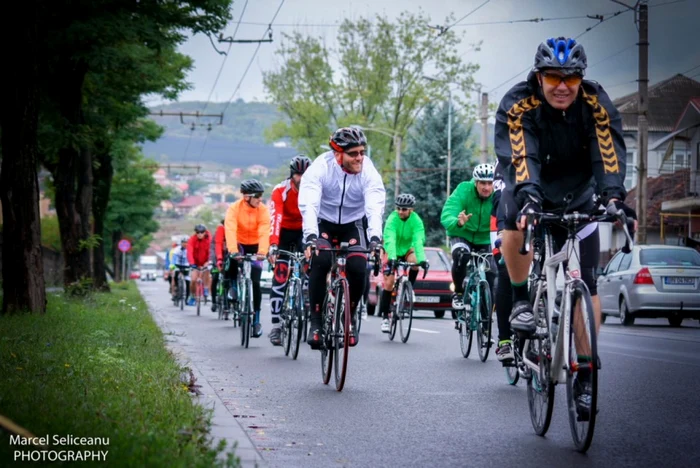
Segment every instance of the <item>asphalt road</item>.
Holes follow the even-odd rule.
[[[171,330],[235,417],[239,419],[270,467],[365,467],[608,466],[623,467],[700,466],[700,327],[697,321],[685,321],[682,328],[671,329],[665,320],[642,320],[628,329],[612,322],[602,326],[599,345],[602,362],[599,392],[599,413],[593,444],[585,456],[574,451],[567,417],[565,385],[557,385],[553,421],[545,438],[533,434],[523,379],[514,387],[507,385],[503,369],[492,353],[484,364],[473,353],[468,360],[460,355],[458,335],[450,319],[435,320],[430,312],[417,312],[409,343],[391,342],[379,329],[379,319],[371,317],[363,325],[358,346],[351,348],[348,375],[344,390],[336,393],[332,378],[328,387],[321,382],[320,353],[303,346],[296,362],[269,343],[270,318],[266,295],[263,299],[264,337],[252,340],[249,350],[241,348],[239,331],[206,308],[198,318],[191,306],[181,311],[170,304],[164,282],[139,284],[145,297]]]

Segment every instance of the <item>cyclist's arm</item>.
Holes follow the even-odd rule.
[[[164,268],[165,270],[169,270],[170,262],[170,257],[172,253],[172,249],[171,249],[167,251],[165,258],[165,264]]]
[[[238,201],[229,206],[225,218],[225,238],[228,251],[233,253],[238,252],[237,233],[238,209],[240,205],[240,201]]]
[[[411,244],[414,249],[416,255],[416,259],[418,263],[422,262],[426,260],[424,247],[425,243],[425,233],[424,224],[421,218],[414,212],[415,219],[412,226],[412,240]]]
[[[394,210],[389,216],[385,224],[382,240],[384,250],[385,250],[388,260],[394,260],[397,258],[397,254],[396,249],[397,245],[395,224],[395,220],[398,215]]]
[[[602,198],[602,204],[607,205],[608,201],[612,198],[624,201],[627,194],[624,184],[626,173],[626,149],[622,131],[622,123],[620,114],[613,104],[604,90],[599,87],[597,93],[598,108],[593,107],[594,120],[589,137],[589,143],[594,177],[597,184],[597,192]],[[584,90],[584,97],[587,102],[593,97],[587,95]]]
[[[283,219],[284,209],[282,195],[283,188],[275,188],[272,193],[270,201],[270,214],[271,220],[269,244],[272,245],[278,245],[281,226]]]
[[[260,205],[258,216],[258,255],[267,255],[270,243],[270,225],[271,221],[270,217],[270,213],[266,205]]]
[[[217,228],[215,236],[215,253],[217,261],[223,261],[223,256],[225,237],[225,228]]]
[[[194,238],[197,236],[191,236],[188,241],[186,250],[187,252],[187,260],[190,266],[195,264],[194,257]]]
[[[513,192],[515,198],[522,206],[524,198],[529,195],[540,201],[544,198],[540,183],[540,173],[541,163],[539,157],[539,143],[536,132],[535,113],[539,102],[520,89],[516,89],[502,99],[496,114],[495,132],[495,149],[500,165],[503,165],[505,183]]]
[[[298,199],[299,210],[302,216],[302,226],[304,239],[306,239],[311,235],[318,236],[318,216],[321,200],[325,165],[313,163],[309,166],[301,180]]]
[[[443,227],[448,231],[455,229],[458,225],[458,217],[461,211],[465,209],[463,200],[465,199],[464,192],[465,182],[461,182],[448,198],[443,207],[440,220]]]
[[[363,168],[365,175],[364,185],[365,208],[365,212],[368,222],[367,234],[369,238],[376,237],[381,239],[382,233],[382,219],[385,207],[386,193],[382,178],[369,158],[365,158],[363,164]]]

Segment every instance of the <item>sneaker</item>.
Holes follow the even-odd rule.
[[[455,310],[464,310],[463,294],[453,293],[452,298],[452,308]]]
[[[531,304],[527,301],[518,301],[513,306],[512,313],[509,319],[512,329],[530,334],[536,331],[534,316]]]
[[[273,328],[268,336],[270,340],[271,343],[275,346],[281,346],[282,344],[281,329],[280,327],[277,327]]]
[[[211,311],[215,313],[216,311],[217,313],[217,306],[216,302],[212,302]]]
[[[390,333],[390,324],[388,319],[386,318],[382,320],[381,327],[381,331],[384,333]]]
[[[204,294],[205,300],[206,298],[209,294],[209,292],[208,288],[205,287],[204,290]]]
[[[368,320],[367,316],[368,317],[367,307],[363,307],[362,310],[361,316],[361,320],[367,321]]]
[[[349,346],[352,347],[356,346],[358,342],[358,338],[357,337],[353,326],[352,325],[349,334]]]
[[[502,362],[505,361],[509,361],[514,360],[514,355],[512,345],[512,340],[505,340],[500,342],[496,350],[496,354],[498,361]]]
[[[259,338],[263,333],[262,326],[260,323],[256,323],[255,325],[254,323],[254,329],[253,338]]]
[[[321,338],[320,327],[316,328],[312,325],[308,336],[307,343],[310,345],[311,349],[316,350],[320,349],[321,345]]]
[[[579,372],[573,384],[574,390],[574,396],[577,415],[577,421],[582,422],[589,421],[590,419],[592,399],[591,392],[592,394],[592,387],[589,379],[582,377]]]
[[[187,301],[187,305],[190,306],[194,306],[196,303],[195,298],[191,296],[190,296],[188,300]]]

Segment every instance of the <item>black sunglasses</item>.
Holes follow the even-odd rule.
[[[396,207],[397,211],[401,211],[401,212],[405,211],[409,211],[411,209],[407,207]]]
[[[345,151],[345,155],[346,154],[351,157],[355,158],[359,156],[364,156],[366,155],[366,151],[364,150],[356,150],[354,151]]]
[[[263,194],[261,193],[255,193],[250,195],[252,196],[250,197],[255,198],[262,198]]]

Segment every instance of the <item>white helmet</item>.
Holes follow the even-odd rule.
[[[494,166],[491,164],[485,163],[487,164],[480,164],[475,167],[473,171],[473,175],[472,176],[474,180],[479,181],[494,181]]]

